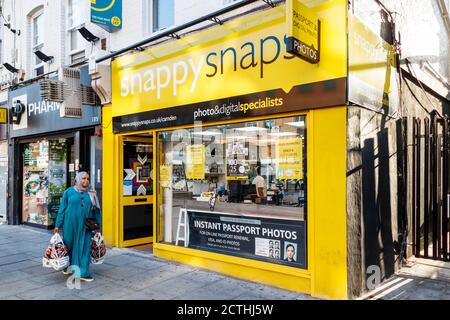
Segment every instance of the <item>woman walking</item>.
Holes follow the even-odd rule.
[[[91,231],[86,229],[86,218],[95,218],[98,224],[101,225],[100,205],[95,190],[89,188],[89,175],[85,172],[79,172],[75,179],[75,185],[67,189],[64,193],[62,198],[55,225],[54,233],[58,233],[61,227],[63,230],[63,240],[68,249],[71,265],[80,267],[80,279],[89,282],[94,280],[89,271],[91,240]],[[67,275],[70,274],[67,269],[62,272]]]

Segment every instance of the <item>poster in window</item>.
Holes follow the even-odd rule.
[[[202,145],[191,145],[187,146],[186,151],[187,154],[186,159],[186,178],[192,180],[205,180],[205,147],[202,143]]]
[[[281,180],[303,180],[303,162],[302,141],[301,137],[296,137],[294,138],[286,138],[277,140],[276,145],[276,179]]]

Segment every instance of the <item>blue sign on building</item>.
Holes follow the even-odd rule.
[[[91,0],[91,22],[97,24],[109,32],[119,31],[122,27],[122,0]]]

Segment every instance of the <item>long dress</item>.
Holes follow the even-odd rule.
[[[90,218],[95,217],[98,223],[101,224],[101,217],[99,208],[92,210],[93,206],[88,192],[78,192],[74,187],[70,187],[63,194],[55,225],[54,226],[63,230],[63,241],[67,247],[70,259],[70,265],[80,267],[80,277],[84,278],[91,276],[89,271],[91,239],[92,235],[90,231],[86,230],[85,223],[86,216]]]

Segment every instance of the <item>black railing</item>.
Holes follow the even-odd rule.
[[[413,118],[412,178],[411,195],[412,207],[413,254],[419,257],[448,261],[449,257],[448,217],[449,207],[449,178],[450,170],[449,166],[450,134],[449,117],[440,118],[436,113],[431,113],[430,118],[423,119]]]

